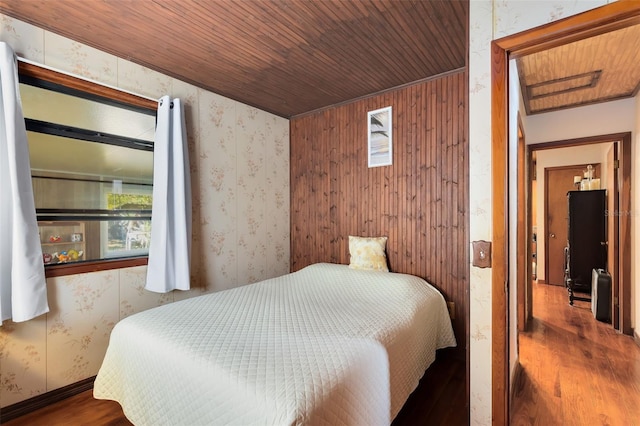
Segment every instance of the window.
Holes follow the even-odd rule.
[[[34,196],[45,265],[58,269],[91,263],[91,270],[104,269],[95,264],[109,261],[145,257],[149,248],[153,174],[153,144],[156,114],[156,101],[151,101],[31,65],[20,63],[20,89],[29,145]]]

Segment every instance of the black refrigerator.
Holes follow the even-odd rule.
[[[588,191],[569,191],[567,195],[568,201],[568,241],[565,262],[567,266],[565,270],[565,282],[570,294],[570,302],[574,300],[573,291],[591,293],[592,269],[606,269],[607,265],[606,226],[606,190],[590,190]]]

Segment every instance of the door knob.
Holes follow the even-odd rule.
[[[550,236],[552,238],[556,238],[556,235],[553,233],[551,233]]]

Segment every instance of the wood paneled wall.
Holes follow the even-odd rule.
[[[318,112],[291,119],[291,270],[295,271],[315,262],[349,263],[348,236],[388,236],[387,253],[391,271],[418,275],[435,285],[449,301],[455,302],[455,317],[454,324],[459,350],[464,353],[468,310],[467,301],[469,264],[468,173],[467,73],[462,71]],[[393,166],[367,168],[367,112],[387,106],[393,106]]]

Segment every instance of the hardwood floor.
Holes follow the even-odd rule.
[[[92,390],[89,390],[25,415],[4,423],[3,426],[76,426],[84,425],[99,426],[128,426],[133,425],[125,417],[119,404],[115,402],[94,399],[92,395]]]
[[[448,355],[448,357],[439,357],[430,367],[422,378],[418,387],[410,396],[400,412],[394,420],[392,426],[438,425],[461,426],[469,424],[469,410],[467,405],[465,387],[465,362]]]
[[[465,409],[465,380],[464,361],[448,356],[439,356],[422,379],[418,387],[411,396],[393,423],[393,426],[438,425],[462,426],[468,424],[468,409]],[[2,426],[74,426],[78,425],[105,426],[128,426],[132,424],[125,417],[118,403],[94,399],[90,390],[7,422]]]
[[[519,333],[519,359],[523,369],[512,403],[511,425],[640,425],[640,349],[630,336],[618,334],[609,324],[596,321],[591,312],[590,302],[576,301],[572,308],[568,303],[568,296],[564,287],[533,283],[533,305],[534,319],[529,332]]]

